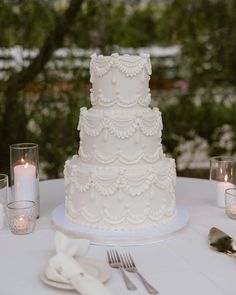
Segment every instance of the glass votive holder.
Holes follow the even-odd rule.
[[[225,194],[225,207],[226,213],[230,218],[235,219],[236,219],[236,188],[229,188],[231,189],[226,189]]]
[[[8,199],[8,176],[5,174],[0,174],[0,228],[1,230],[4,226],[5,222],[5,209]]]
[[[10,147],[10,167],[11,175],[10,179],[11,183],[11,201],[29,200],[35,202],[37,206],[37,217],[39,217],[40,204],[39,193],[39,164],[38,145],[34,143],[20,143],[16,144],[12,144]]]
[[[34,231],[37,215],[37,206],[36,202],[27,200],[22,200],[20,201],[16,201],[12,202],[7,205],[7,212],[8,224],[10,229],[13,234],[21,235],[30,233]]]
[[[231,188],[235,187],[236,181],[236,159],[232,157],[226,156],[219,156],[215,157],[210,158],[210,180],[212,181],[216,198],[216,203],[218,207],[225,207],[225,190]]]

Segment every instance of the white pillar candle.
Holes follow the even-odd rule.
[[[217,182],[217,198],[216,200],[217,206],[222,207],[222,208],[225,207],[225,190],[230,188],[234,187],[233,184],[228,182],[228,178],[227,173],[224,178],[224,181],[220,182]]]
[[[4,226],[4,211],[3,206],[0,202],[0,228],[1,230]]]
[[[19,201],[20,200],[28,200],[35,201],[36,197],[36,168],[34,165],[27,163],[23,164],[17,165],[14,168],[14,176],[15,196],[15,200]]]

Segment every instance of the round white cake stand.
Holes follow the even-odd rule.
[[[85,238],[90,240],[91,244],[101,245],[120,246],[142,245],[149,244],[162,241],[169,239],[173,237],[177,234],[184,230],[189,220],[189,213],[187,209],[183,206],[179,204],[177,206],[177,213],[175,219],[174,219],[166,224],[160,226],[142,230],[136,231],[124,231],[120,232],[114,231],[98,230],[76,224],[67,219],[64,214],[65,208],[64,204],[61,204],[54,209],[52,213],[51,218],[52,224],[55,229],[60,231],[72,237],[77,238]]]

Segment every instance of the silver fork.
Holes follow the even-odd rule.
[[[123,253],[125,254],[120,254],[120,257],[123,265],[126,271],[136,273],[139,277],[144,286],[150,295],[151,294],[158,294],[158,291],[152,286],[148,283],[140,273],[137,268],[134,262],[134,261],[131,256],[130,253]]]
[[[136,287],[130,280],[123,269],[123,265],[121,261],[117,251],[111,250],[109,251],[107,251],[107,255],[109,264],[112,268],[117,268],[121,271],[124,281],[126,285],[127,289],[132,290],[136,290]]]

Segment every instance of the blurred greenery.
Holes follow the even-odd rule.
[[[162,112],[164,125],[163,136],[163,143],[166,152],[176,158],[178,164],[184,156],[183,145],[201,139],[207,146],[206,152],[208,156],[223,154],[236,154],[236,95],[235,91],[236,77],[236,1],[208,0],[175,0],[161,1],[155,0],[147,1],[118,1],[106,0],[96,1],[88,0],[83,2],[82,8],[75,16],[74,22],[68,25],[61,47],[72,49],[81,48],[99,53],[108,54],[121,50],[137,50],[141,47],[180,45],[181,53],[169,58],[152,58],[153,74],[150,83],[152,91],[153,105],[158,104]],[[34,58],[24,57],[23,68],[9,66],[5,71],[6,78],[0,80],[0,171],[9,172],[9,143],[36,141],[40,146],[40,162],[45,175],[49,178],[62,176],[64,161],[78,150],[79,135],[76,129],[80,107],[89,105],[89,72],[86,66],[75,66],[77,59],[69,53],[66,57],[56,57],[52,53],[48,63],[42,64],[40,70],[15,91],[10,109],[6,107],[9,98],[6,89],[10,89],[16,73],[20,76],[23,70],[27,71],[29,61],[33,62]],[[39,49],[43,46],[65,15],[72,1],[46,0],[1,0],[0,5],[0,48],[11,48],[17,45],[25,49]],[[88,60],[87,54],[80,54],[79,59],[86,64]],[[10,60],[10,56],[4,56],[0,54],[0,61]],[[11,123],[6,124],[6,118],[12,118]],[[207,174],[195,172],[197,176],[204,176]],[[178,175],[186,175],[179,168]],[[63,63],[62,67],[56,66],[59,61]],[[48,65],[53,62],[54,67]],[[194,148],[199,149],[197,143]],[[54,45],[53,50],[58,49]]]

